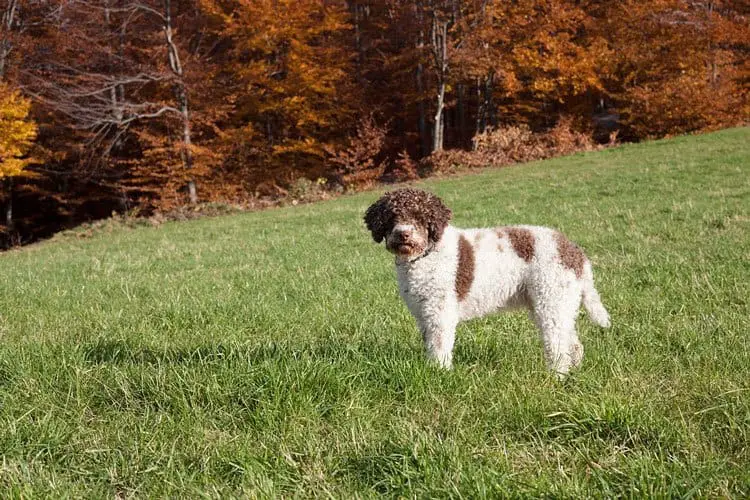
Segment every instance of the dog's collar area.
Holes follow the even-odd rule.
[[[412,264],[413,264],[429,255],[434,251],[436,246],[434,243],[430,242],[425,252],[417,257],[411,260],[406,260],[405,263]]]

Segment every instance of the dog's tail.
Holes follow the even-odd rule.
[[[594,285],[593,274],[591,264],[587,260],[584,265],[583,280],[582,302],[591,319],[599,326],[606,328],[610,326],[610,317],[602,302],[600,297]]]

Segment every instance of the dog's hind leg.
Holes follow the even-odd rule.
[[[578,337],[575,324],[580,304],[580,292],[559,294],[552,298],[546,297],[544,301],[540,296],[534,301],[532,317],[540,331],[544,349],[545,358],[548,368],[557,374],[559,378],[563,378],[571,368],[579,366],[583,358],[583,347]]]
[[[559,316],[552,318],[536,312],[537,320],[541,333],[545,357],[548,368],[562,378],[573,368],[581,364],[583,356],[583,347],[575,330],[575,318],[563,318]]]

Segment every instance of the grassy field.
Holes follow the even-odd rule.
[[[597,283],[614,325],[601,331],[582,315],[578,325],[587,354],[582,368],[561,384],[545,371],[539,339],[523,312],[472,321],[459,326],[454,371],[444,372],[423,362],[419,333],[398,297],[391,257],[372,242],[360,218],[379,192],[364,193],[324,203],[134,229],[101,230],[89,238],[62,237],[0,256],[0,496],[334,496],[475,497],[518,496],[749,496],[750,486],[750,128],[618,148],[420,184],[442,196],[454,210],[456,226],[526,223],[557,226],[584,247],[594,263]]]

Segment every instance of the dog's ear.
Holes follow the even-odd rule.
[[[374,241],[378,243],[382,242],[388,232],[389,214],[387,201],[385,197],[382,197],[370,206],[365,213],[364,220],[369,231],[371,231]]]
[[[436,243],[441,239],[442,235],[452,216],[451,210],[444,204],[440,198],[430,193],[424,209],[427,220],[428,238],[431,242]]]

